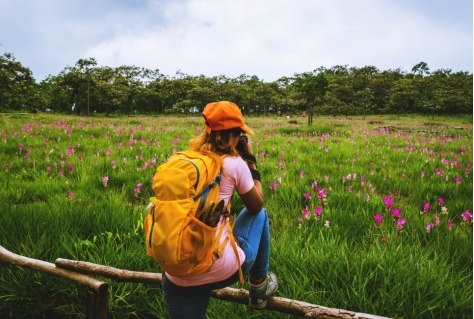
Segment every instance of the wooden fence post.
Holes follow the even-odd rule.
[[[109,297],[108,292],[98,292],[88,289],[87,294],[86,318],[87,319],[108,319],[109,313],[108,309],[109,303]]]

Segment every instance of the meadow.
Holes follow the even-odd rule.
[[[473,196],[472,153],[472,117],[452,117],[388,116],[366,117],[316,117],[309,128],[305,118],[249,117],[246,122],[257,133],[252,138],[271,222],[272,243],[270,268],[277,274],[280,284],[278,296],[320,305],[388,317],[413,319],[473,317],[473,249],[472,226]],[[152,196],[151,179],[157,166],[174,152],[186,149],[190,139],[203,132],[202,117],[143,116],[125,117],[82,117],[47,114],[2,114],[0,124],[0,204],[0,245],[17,254],[50,262],[58,258],[80,260],[136,271],[161,272],[159,266],[146,255],[143,230],[144,209]],[[0,262],[0,318],[85,318],[85,288],[63,279]],[[166,318],[160,286],[116,282],[109,281],[111,318]],[[268,311],[253,311],[243,305],[211,299],[207,318],[291,318],[291,316]],[[243,205],[234,195],[233,212],[238,212]]]

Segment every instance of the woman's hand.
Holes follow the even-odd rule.
[[[238,151],[242,151],[246,153],[251,154],[253,155],[252,146],[251,140],[249,139],[247,135],[242,135],[239,139],[238,146],[237,144],[237,149]]]

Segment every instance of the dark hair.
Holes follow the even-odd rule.
[[[237,136],[241,134],[242,130],[239,128],[235,128],[233,129],[217,131],[211,131],[211,133],[204,132],[196,138],[192,140],[188,149],[207,153],[210,152],[221,155],[226,154],[235,156],[239,156],[239,155],[235,148],[227,146],[231,135]]]

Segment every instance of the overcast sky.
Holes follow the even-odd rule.
[[[163,75],[174,76],[178,70],[186,74],[212,76],[223,75],[233,78],[242,74],[255,75],[266,82],[298,73],[311,71],[322,66],[328,68],[338,65],[351,67],[376,66],[380,71],[399,68],[409,72],[413,66],[422,61],[427,63],[431,71],[442,69],[473,72],[473,0],[224,0],[0,0],[0,55],[6,52],[13,53],[16,59],[32,70],[35,78],[40,81],[50,74],[55,76],[67,66],[72,66],[81,58],[95,57],[99,66],[117,67],[124,64],[159,70]]]

